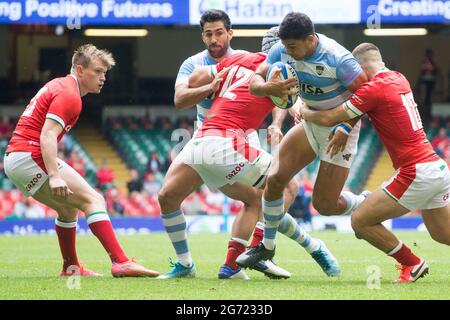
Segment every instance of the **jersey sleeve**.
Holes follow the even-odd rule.
[[[267,63],[272,64],[278,61],[281,61],[281,56],[283,45],[281,42],[278,42],[269,50],[266,61]]]
[[[377,91],[373,85],[369,83],[364,83],[352,96],[348,101],[344,103],[344,108],[345,106],[347,112],[351,118],[356,118],[354,117],[360,116],[374,109],[377,105]]]
[[[336,75],[338,80],[345,86],[349,85],[358,78],[362,71],[361,67],[354,57],[349,53],[341,58],[338,63],[336,69]]]
[[[66,93],[63,89],[53,97],[51,102],[47,113],[46,118],[54,120],[60,124],[63,128],[75,118],[78,117],[81,111],[81,106],[79,101],[76,97],[69,93]]]
[[[175,83],[175,87],[177,84],[184,83],[188,83],[189,76],[194,72],[195,66],[192,60],[192,58],[189,58],[184,61],[180,67]]]

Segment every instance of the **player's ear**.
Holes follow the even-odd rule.
[[[75,71],[78,76],[82,76],[84,71],[84,69],[82,65],[76,65],[75,67]]]
[[[308,49],[311,49],[313,47],[314,39],[314,35],[309,35],[305,37],[304,40],[306,44]]]
[[[201,39],[204,44],[207,45],[204,35],[203,31],[201,34]]]
[[[228,32],[230,39],[231,40],[233,36],[233,29],[230,29],[226,32]]]

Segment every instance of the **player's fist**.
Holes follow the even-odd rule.
[[[333,157],[340,152],[344,152],[349,135],[340,131],[336,131],[333,135],[331,132],[328,138],[327,153],[328,154],[332,157]]]
[[[67,184],[62,178],[58,177],[51,177],[53,178],[49,178],[49,185],[53,196],[66,197],[74,193],[70,190],[70,189]]]
[[[266,95],[275,96],[287,101],[288,95],[292,94],[292,88],[297,84],[297,80],[295,78],[291,78],[286,80],[282,80],[281,73],[281,69],[277,67],[274,67],[274,71],[271,73],[269,78],[265,85],[266,89]]]
[[[213,93],[217,92],[220,87],[220,85],[223,80],[223,78],[228,71],[229,71],[232,66],[229,66],[224,68],[214,76],[214,78],[210,85],[210,89],[212,92]]]

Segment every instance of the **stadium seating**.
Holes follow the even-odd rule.
[[[85,178],[91,186],[95,187],[97,183],[97,179],[96,174],[97,170],[97,166],[89,155],[74,135],[70,133],[66,135],[66,144],[73,147],[69,150],[78,152],[85,164]]]
[[[171,149],[179,142],[170,140],[173,129],[179,125],[160,121],[148,124],[144,118],[132,117],[114,117],[106,120],[103,132],[106,132],[107,137],[112,144],[119,152],[130,168],[136,168],[142,174],[146,173],[149,156],[153,152],[158,153],[161,163],[165,161]],[[373,127],[365,120],[362,126],[358,146],[358,152],[354,160],[345,186],[357,193],[361,192],[375,164],[382,149],[382,145]],[[106,201],[109,209],[114,199],[122,204],[125,214],[131,216],[158,216],[160,212],[156,194],[147,195],[143,194],[133,194],[129,196],[121,193],[117,196],[113,195],[118,190],[108,190],[105,194]],[[0,174],[0,219],[10,216],[17,199],[19,193],[6,177]],[[74,150],[79,153],[85,164],[85,178],[95,188],[97,167],[75,136],[69,133],[66,137],[64,142],[67,150]],[[207,196],[200,190],[194,200],[200,203],[205,213],[219,213],[217,205],[208,204],[205,200]],[[431,140],[436,136],[441,126],[446,127],[447,119],[441,118],[433,120],[434,122],[427,131],[427,136]],[[310,165],[306,167],[306,171],[313,182],[315,181],[319,167],[320,162],[317,157]],[[0,157],[3,157],[8,141],[0,138]],[[238,213],[241,204],[232,202],[232,213]],[[46,216],[51,217],[57,214],[52,210],[46,208]]]
[[[157,152],[161,161],[165,161],[169,152],[176,143],[171,141],[172,130],[166,130],[155,126],[155,128],[145,128],[141,120],[133,117],[124,118],[120,117],[114,120],[121,125],[121,129],[113,129],[112,119],[108,119],[106,126],[107,137],[119,152],[129,167],[137,169],[142,175],[146,170],[150,154],[153,152]]]

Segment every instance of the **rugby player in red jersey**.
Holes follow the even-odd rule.
[[[409,82],[401,73],[386,68],[379,49],[371,43],[362,43],[354,49],[353,54],[367,75],[370,81],[362,85],[346,103],[332,110],[314,111],[303,105],[301,111],[303,118],[319,125],[330,126],[367,114],[386,148],[397,172],[395,176],[383,183],[380,188],[370,194],[354,212],[352,216],[352,226],[357,237],[366,240],[375,247],[396,259],[401,273],[396,282],[413,282],[428,273],[428,265],[422,258],[418,257],[390,231],[381,222],[401,216],[415,209],[421,209],[424,223],[433,239],[441,243],[450,245],[450,212],[449,208],[450,174],[447,164],[435,153],[425,134]]]
[[[182,170],[187,175],[195,177],[194,181],[201,180],[209,187],[235,197],[244,195],[261,200],[262,191],[258,189],[264,185],[272,158],[270,154],[252,143],[248,137],[258,128],[275,106],[269,97],[255,97],[248,90],[249,84],[258,66],[265,61],[266,55],[262,53],[236,53],[215,65],[198,67],[189,78],[189,87],[196,87],[211,83],[211,89],[215,94],[214,101],[206,116],[203,124],[174,161],[178,170]],[[161,278],[193,277],[197,271],[188,246],[186,220],[179,207],[184,198],[180,196],[170,203],[161,202],[163,224],[175,249],[178,261],[172,264],[172,270]],[[339,270],[338,262],[321,241],[311,237],[301,229],[290,215],[286,214],[278,230],[302,245],[329,276],[338,276],[328,270]],[[224,268],[229,268],[229,272],[238,274],[242,271],[236,264],[236,256],[246,250],[244,246],[237,255],[227,257],[227,261],[219,273],[220,278]],[[292,181],[285,190],[286,208],[289,208],[297,189],[296,182]],[[289,278],[289,274],[277,276],[281,278]],[[279,75],[274,72],[273,78]]]
[[[90,44],[79,46],[73,55],[71,73],[65,77],[53,79],[42,87],[30,102],[21,116],[6,150],[4,162],[5,172],[10,179],[26,196],[30,196],[57,212],[55,227],[63,260],[63,266],[60,276],[76,274],[83,276],[98,276],[99,274],[88,269],[79,262],[76,251],[76,232],[77,218],[80,211],[86,215],[87,223],[93,234],[99,239],[112,261],[111,274],[116,277],[157,276],[158,272],[147,269],[127,257],[117,240],[107,212],[104,198],[97,192],[71,167],[62,160],[57,158],[57,144],[61,139],[76,123],[82,109],[82,97],[89,93],[99,94],[106,80],[106,72],[116,64],[110,52],[98,49]]]

